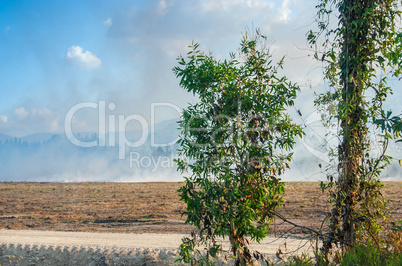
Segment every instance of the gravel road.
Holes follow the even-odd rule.
[[[181,238],[185,236],[181,234],[130,234],[108,233],[71,232],[51,231],[21,230],[0,230],[0,265],[32,265],[36,264],[45,265],[155,265],[172,265],[178,257],[177,247],[181,244]],[[306,252],[312,252],[312,249],[307,241],[298,239],[283,239],[267,238],[260,244],[252,244],[251,249],[257,250],[264,254],[268,257],[274,259],[279,246],[284,253],[286,250],[293,251],[299,249],[297,253]],[[230,263],[225,261],[223,256],[218,264]],[[228,243],[225,241],[222,242],[224,248],[228,249]]]

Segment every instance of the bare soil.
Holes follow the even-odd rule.
[[[159,182],[155,183],[0,183],[0,229],[28,230],[44,230],[94,232],[139,233],[189,233],[193,228],[185,223],[185,216],[180,216],[185,210],[185,204],[179,200],[178,190],[184,183],[178,183]],[[327,197],[319,188],[319,183],[307,182],[291,182],[286,184],[285,205],[277,212],[296,224],[319,229],[330,207],[327,201]],[[402,220],[401,200],[402,182],[384,182],[383,195],[389,202],[390,212],[394,221]],[[279,234],[289,233],[298,234],[306,232],[301,228],[296,228],[276,218],[272,233]]]

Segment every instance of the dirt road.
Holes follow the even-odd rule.
[[[16,263],[22,265],[27,265],[39,263],[42,265],[72,265],[166,265],[172,264],[178,257],[178,248],[181,243],[181,238],[186,235],[180,234],[131,234],[109,233],[67,232],[27,230],[0,230],[0,265],[11,265]],[[298,253],[305,252],[312,252],[312,249],[308,241],[297,239],[283,239],[267,238],[260,244],[251,244],[251,250],[255,249],[263,253],[268,257],[274,259],[279,247],[284,252],[298,250]],[[228,250],[228,245],[227,241],[222,241],[224,249]],[[223,256],[220,263],[225,264]]]

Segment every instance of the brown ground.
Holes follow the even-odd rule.
[[[185,218],[180,215],[185,209],[184,203],[179,201],[177,190],[183,183],[0,183],[0,229],[21,229],[44,230],[102,232],[160,233],[187,233],[191,232],[191,227],[184,224]],[[317,229],[320,225],[329,209],[325,195],[318,188],[320,183],[298,182],[296,183],[286,183],[287,193],[285,197],[285,205],[278,212],[295,223]],[[385,186],[382,191],[383,195],[390,200],[389,206],[394,220],[402,220],[401,200],[402,182],[385,182]],[[283,223],[276,217],[274,231],[279,234],[284,233],[291,229],[290,233],[302,233],[301,228],[293,228],[288,224]]]

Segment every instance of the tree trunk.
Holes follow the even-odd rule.
[[[356,28],[352,30],[353,24],[357,23],[370,4],[368,0],[365,8],[356,8],[358,2],[361,7],[361,0],[344,0],[340,9],[340,21],[343,29],[342,34],[342,43],[339,61],[340,69],[340,79],[342,99],[338,106],[338,114],[340,122],[342,141],[338,148],[339,166],[338,164],[339,176],[337,183],[336,202],[332,214],[330,231],[330,235],[341,240],[343,248],[353,245],[356,239],[357,220],[356,213],[356,206],[359,200],[358,193],[362,175],[362,167],[367,146],[367,127],[364,119],[365,115],[364,98],[363,100],[364,83],[367,60],[366,54],[367,50],[360,48],[365,44],[368,33],[368,29],[364,28],[359,28],[358,34]],[[324,249],[329,249],[333,240],[328,240],[329,243],[324,243]]]
[[[231,231],[232,231],[229,237],[233,254],[235,257],[235,265],[238,266],[243,266],[252,265],[251,258],[251,256],[249,250],[245,244],[244,240],[244,236],[238,236],[235,228],[233,222],[231,226]]]

